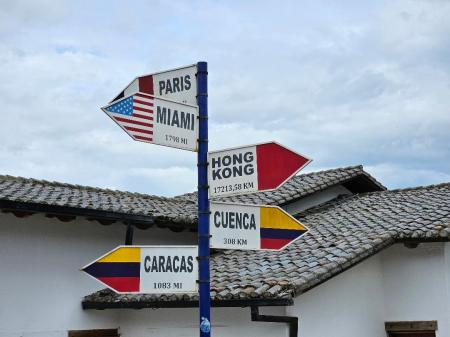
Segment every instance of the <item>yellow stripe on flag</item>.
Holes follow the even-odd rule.
[[[140,248],[138,247],[121,247],[104,257],[98,260],[97,262],[140,262],[141,257],[140,256]]]
[[[260,214],[261,228],[285,229],[296,230],[306,230],[306,228],[284,213],[277,208],[271,207],[262,207],[260,210]]]

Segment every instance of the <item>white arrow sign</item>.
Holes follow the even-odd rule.
[[[199,129],[198,112],[198,107],[167,100],[142,93],[137,93],[117,100],[101,109],[110,117],[129,135],[135,140],[192,151],[197,151],[197,142]]]
[[[197,246],[119,246],[82,268],[82,270],[117,293],[180,293],[193,292],[197,291],[198,263],[196,258],[197,254]]]
[[[211,248],[226,249],[257,250],[281,250],[296,240],[308,231],[307,227],[302,224],[296,219],[279,207],[275,206],[261,205],[248,205],[216,202],[210,201],[210,229],[211,239],[210,244]]]
[[[196,97],[197,91],[196,79],[197,67],[195,64],[187,66],[137,77],[118,95],[111,101],[113,102],[124,97],[132,95],[139,92],[180,102],[192,105],[197,105]]]

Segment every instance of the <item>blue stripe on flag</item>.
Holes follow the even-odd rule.
[[[113,104],[106,108],[107,111],[113,113],[120,114],[128,116],[132,116],[133,114],[133,96],[131,96],[114,104]]]

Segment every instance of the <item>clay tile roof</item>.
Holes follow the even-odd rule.
[[[39,204],[57,207],[68,207],[81,209],[112,212],[119,214],[128,214],[152,217],[156,223],[170,223],[195,226],[197,221],[196,193],[170,198],[144,194],[105,189],[25,178],[0,175],[0,208],[2,201]],[[364,171],[361,166],[350,167],[311,173],[300,175],[293,178],[277,191],[250,194],[224,200],[254,203],[280,204],[326,188],[330,186],[352,180],[358,177],[363,177],[371,181],[373,189],[384,189],[384,187]]]
[[[297,175],[292,178],[278,189],[271,191],[245,194],[229,197],[216,198],[215,200],[240,203],[253,204],[259,204],[282,205],[295,200],[306,196],[316,192],[338,184],[344,184],[358,177],[363,179],[369,185],[365,191],[385,190],[386,188],[374,178],[364,171],[363,165],[340,168],[320,171]],[[180,200],[196,202],[197,196],[197,192],[184,194],[174,198]]]
[[[310,232],[280,252],[260,251],[223,251],[212,256],[211,277],[211,296],[214,301],[253,299],[277,299],[295,296],[305,292],[396,242],[414,241],[421,242],[441,240],[448,241],[450,237],[450,183],[399,190],[371,192],[344,197],[307,211],[298,216],[299,220],[310,228]],[[162,303],[159,301],[196,301],[196,295],[167,295],[162,296],[148,295],[131,296],[127,295],[118,295],[106,290],[89,295],[83,299],[84,308],[107,307],[118,303],[123,307],[139,307],[139,303]]]

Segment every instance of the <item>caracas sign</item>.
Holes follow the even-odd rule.
[[[118,293],[184,293],[197,291],[198,267],[197,258],[197,246],[120,246],[82,268],[82,270],[111,289]]]

